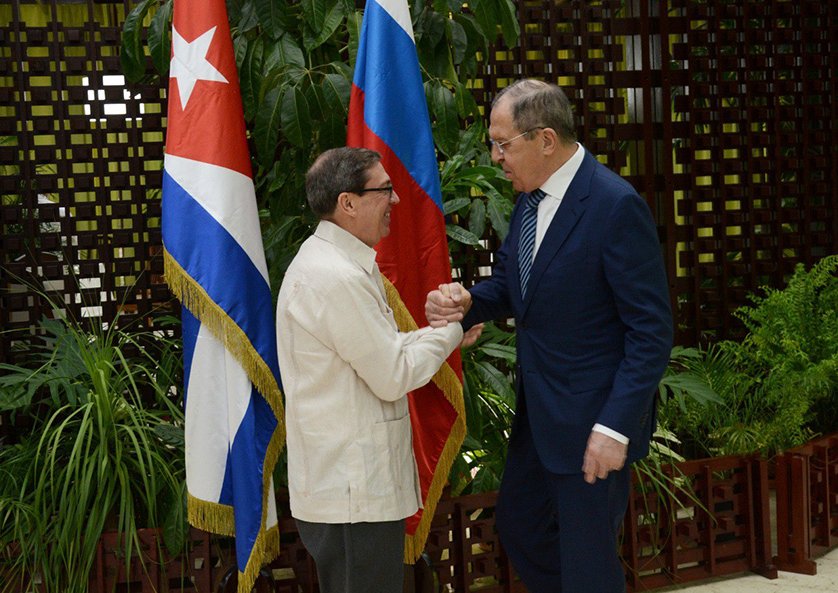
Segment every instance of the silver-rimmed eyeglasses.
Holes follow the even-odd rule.
[[[525,131],[507,140],[500,142],[490,138],[489,141],[490,147],[490,151],[495,148],[496,148],[502,157],[505,153],[504,146],[508,145],[515,140],[524,136],[534,131],[540,129],[544,128],[540,126],[536,126]]]

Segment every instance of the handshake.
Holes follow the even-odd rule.
[[[459,283],[440,284],[438,289],[428,293],[425,306],[426,319],[431,327],[444,327],[450,322],[462,321],[472,304],[471,294]],[[472,346],[482,333],[483,323],[475,325],[464,333],[461,347]]]

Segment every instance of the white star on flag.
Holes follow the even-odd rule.
[[[227,79],[210,63],[205,59],[217,27],[213,27],[189,43],[173,27],[173,54],[170,64],[170,78],[176,78],[182,107],[185,111],[188,100],[197,81],[201,80],[214,81],[228,83]]]

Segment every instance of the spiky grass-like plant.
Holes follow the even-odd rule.
[[[150,332],[119,329],[115,319],[107,328],[62,317],[40,322],[44,343],[31,347],[23,364],[0,364],[0,410],[9,411],[18,422],[29,427],[14,443],[0,445],[0,572],[4,573],[0,591],[12,590],[28,582],[41,582],[39,590],[86,593],[100,535],[108,528],[122,533],[126,565],[140,549],[138,528],[163,527],[167,546],[175,550],[182,546],[186,528],[184,513],[183,415],[174,392],[180,362],[178,341],[165,331]]]

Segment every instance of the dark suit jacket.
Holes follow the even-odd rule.
[[[515,318],[517,339],[517,386],[520,399],[525,394],[526,408],[537,451],[546,468],[556,473],[580,473],[587,440],[594,423],[600,423],[630,438],[628,463],[646,455],[654,425],[656,388],[667,365],[672,347],[672,320],[666,275],[656,229],[648,206],[631,186],[588,153],[571,183],[538,250],[532,267],[526,299],[522,300],[517,259],[522,199],[514,207],[508,235],[496,256],[492,277],[472,288],[473,305],[463,324],[467,326],[490,319]]]

